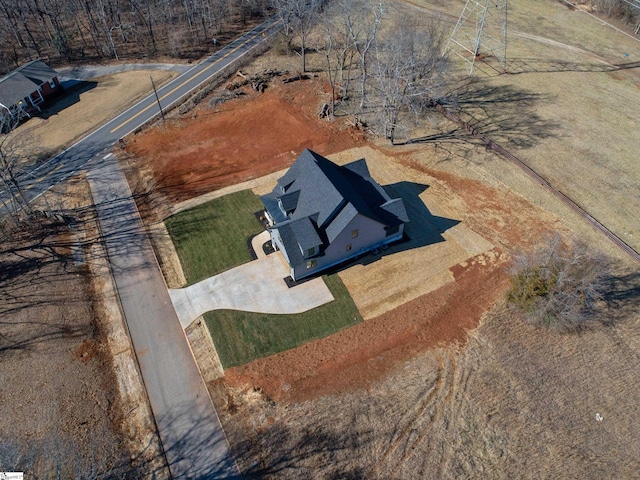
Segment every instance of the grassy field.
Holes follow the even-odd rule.
[[[334,274],[323,277],[335,300],[327,304],[301,314],[287,315],[263,314],[229,310],[220,310],[209,312],[204,315],[205,320],[216,346],[223,368],[241,365],[255,359],[283,351],[326,336],[359,323],[362,319],[346,288],[338,276]]]
[[[253,214],[263,208],[260,200],[249,189],[224,196],[175,215],[166,220],[166,226],[180,259],[185,277],[190,285],[251,260],[246,240],[263,231]]]

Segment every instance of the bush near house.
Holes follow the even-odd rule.
[[[209,311],[204,317],[224,367],[237,366],[262,357],[292,348],[313,340],[321,338],[359,323],[362,319],[348,291],[337,274],[323,276],[335,300],[302,314],[288,315],[262,314],[230,310]],[[166,225],[180,259],[185,276],[189,285],[252,260],[246,241],[263,230],[253,215],[262,208],[262,203],[249,189],[227,195],[167,218]]]
[[[559,236],[547,240],[544,245],[527,254],[516,255],[512,269],[511,287],[507,294],[507,300],[515,308],[521,312],[529,323],[567,332],[577,330],[585,326],[595,317],[599,301],[603,299],[607,284],[606,279],[610,270],[608,260],[581,243],[571,245],[563,243]]]

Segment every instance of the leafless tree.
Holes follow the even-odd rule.
[[[333,117],[335,110],[336,96],[347,97],[348,93],[352,60],[355,52],[352,46],[343,17],[339,14],[344,12],[343,8],[347,0],[338,0],[337,5],[338,9],[332,8],[320,16],[321,20],[321,36],[322,42],[321,49],[325,57],[326,72],[330,87],[330,98],[327,115]]]
[[[16,168],[21,157],[16,146],[16,142],[14,138],[6,134],[0,134],[0,208],[5,210],[13,218],[16,223],[20,223],[24,213],[28,216],[32,213],[31,206],[25,196],[17,177],[17,172]],[[0,132],[4,129],[9,132],[17,126],[20,119],[16,116],[7,115],[0,117]]]
[[[319,19],[318,15],[324,3],[324,0],[273,0],[273,5],[284,26],[285,34],[288,38],[290,42],[296,36],[300,41],[300,52],[302,65],[301,66],[302,72],[306,72],[306,55],[308,38],[313,28],[317,23]]]
[[[565,243],[559,235],[544,240],[544,244],[530,252],[517,254],[512,265],[511,287],[507,295],[508,302],[523,314],[525,319],[530,323],[549,327],[561,331],[574,331],[586,325],[594,316],[597,311],[596,307],[603,298],[607,284],[606,279],[610,271],[610,265],[605,257],[581,242]]]
[[[371,48],[375,45],[378,37],[378,32],[383,19],[387,12],[388,8],[383,0],[338,0],[338,9],[340,12],[344,23],[345,29],[352,46],[357,53],[360,63],[360,108],[364,108],[367,103],[367,84],[369,77],[369,57]]]
[[[262,16],[269,10],[267,0],[0,0],[0,71],[7,71],[29,60],[37,58],[48,58],[54,62],[59,59],[72,60],[89,57],[105,58],[110,57],[118,59],[128,55],[167,53],[175,55],[187,54],[191,51],[201,52],[205,45],[210,46],[213,32],[219,34],[224,24],[238,17],[245,21],[252,16]],[[176,37],[182,40],[176,43]]]
[[[413,25],[410,19],[406,18],[394,30],[384,42],[380,42],[375,45],[375,64],[373,68],[371,84],[376,100],[378,129],[393,145],[402,113],[406,112],[421,113],[427,107],[433,106],[445,89],[449,62],[443,53],[446,37],[443,29],[439,24],[433,23],[419,27]]]

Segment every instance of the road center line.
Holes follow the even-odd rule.
[[[218,63],[226,58],[260,35],[262,33],[257,33],[218,59],[202,70],[172,89],[172,90],[160,97],[160,100],[163,100],[185,85],[215,66]],[[155,105],[155,103],[151,103],[146,107],[111,130],[109,133],[113,133],[142,114]]]

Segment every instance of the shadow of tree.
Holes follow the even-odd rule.
[[[86,297],[70,295],[64,288],[65,278],[70,275],[87,277],[91,274],[86,264],[86,256],[91,253],[93,260],[108,259],[103,248],[92,248],[109,242],[134,253],[145,246],[146,231],[128,224],[126,215],[130,214],[130,206],[122,203],[120,198],[103,202],[95,207],[102,208],[102,216],[119,222],[118,227],[106,234],[96,227],[98,221],[96,208],[92,206],[53,211],[11,228],[6,226],[0,232],[2,239],[0,246],[0,355],[12,351],[30,349],[43,342],[79,337],[88,334],[87,327],[71,327],[62,322],[48,320],[18,321],[10,316],[26,309],[51,306],[63,307],[72,305],[76,302],[86,302]],[[147,265],[131,263],[120,268],[133,271]]]
[[[468,124],[470,131],[461,126],[426,136],[407,139],[406,143],[431,143],[445,146],[452,143],[475,145],[484,145],[472,134],[475,133],[488,136],[493,140],[507,147],[530,148],[538,144],[541,140],[555,136],[560,126],[558,122],[541,117],[536,111],[536,107],[542,102],[547,102],[551,99],[547,96],[510,85],[497,86],[488,84],[484,79],[470,78],[440,100],[439,104]]]
[[[640,312],[640,271],[615,275],[610,275],[604,279],[604,302],[608,318],[603,324],[610,325],[625,318],[631,318]]]
[[[479,64],[480,69],[486,74],[490,76],[507,75],[519,75],[525,73],[556,73],[569,72],[578,73],[617,72],[621,70],[631,70],[636,68],[640,68],[640,62],[632,62],[612,64],[604,62],[575,62],[563,60],[536,58],[524,58],[509,58],[507,62],[507,68],[506,73],[502,68],[498,66],[497,61],[483,62]]]
[[[314,459],[325,459],[326,468],[323,472],[323,478],[332,479],[356,479],[365,478],[365,470],[359,466],[354,466],[349,470],[345,470],[337,461],[331,469],[331,459],[336,458],[341,451],[357,451],[374,440],[374,434],[370,432],[361,432],[357,435],[345,435],[331,429],[327,425],[319,424],[312,429],[308,428],[301,432],[292,432],[292,428],[286,425],[277,424],[268,428],[261,434],[259,439],[253,440],[247,439],[235,446],[236,455],[239,463],[247,465],[248,459],[261,458],[260,462],[254,462],[243,474],[244,478],[251,479],[286,477],[290,478],[308,476],[313,477],[316,472],[314,468],[307,466],[305,460]]]

